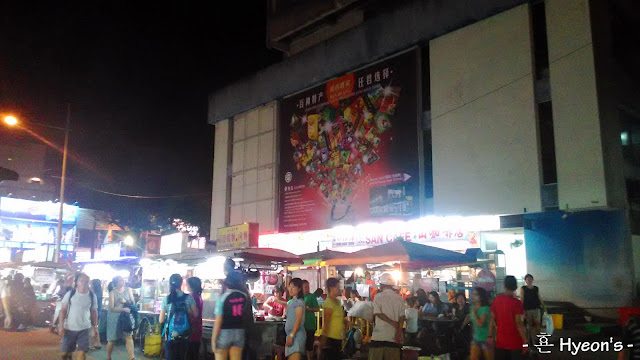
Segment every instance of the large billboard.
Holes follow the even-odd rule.
[[[368,221],[405,220],[419,216],[418,136],[417,131],[417,52],[411,51],[331,80],[326,83],[282,100],[279,115],[280,146],[279,187],[279,232],[305,231],[330,228],[342,224],[356,224]]]

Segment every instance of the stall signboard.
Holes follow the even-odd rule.
[[[37,268],[35,269],[34,270],[34,274],[33,278],[34,282],[42,284],[50,284],[56,281],[56,276],[55,269],[51,268]]]
[[[182,253],[186,251],[188,239],[188,233],[178,232],[173,234],[161,236],[160,245],[160,255],[168,255],[173,254]]]
[[[495,287],[496,283],[496,278],[494,274],[490,270],[486,269],[482,269],[477,275],[476,277],[476,281],[479,287],[480,287],[488,291],[493,291]]]
[[[4,197],[0,197],[0,214],[3,216],[26,219],[50,221],[57,221],[59,218],[60,204],[49,201],[36,201]],[[65,204],[63,206],[63,222],[67,222],[72,223],[76,222],[78,207]]]
[[[119,242],[115,243],[110,243],[102,245],[102,247],[100,253],[102,260],[113,260],[118,259],[120,258],[121,248],[121,244],[122,243]]]
[[[417,122],[417,51],[410,51],[337,78],[282,100],[279,115],[280,146],[279,189],[279,232],[294,232],[324,229],[343,224],[361,223],[366,221],[405,220],[419,217],[419,172]]]
[[[216,237],[217,241],[217,251],[235,250],[253,247],[258,247],[259,227],[259,223],[244,223],[242,224],[220,228],[218,228]]]

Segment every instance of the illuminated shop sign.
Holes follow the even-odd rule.
[[[298,254],[316,251],[317,246],[339,250],[371,247],[392,242],[399,238],[403,240],[446,249],[459,251],[480,246],[479,232],[500,229],[499,216],[449,217],[428,216],[420,219],[409,221],[395,221],[379,223],[368,223],[355,226],[339,226],[331,229],[305,232],[285,233],[261,235],[259,241],[259,246],[283,249]]]
[[[59,203],[36,201],[3,197],[0,200],[0,213],[5,216],[9,216],[36,220],[57,221],[59,217]],[[63,222],[75,222],[77,217],[78,207],[76,206],[64,204],[63,207]]]

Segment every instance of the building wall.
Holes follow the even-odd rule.
[[[594,60],[588,0],[565,1],[559,0],[545,1],[549,55],[551,94],[552,98],[557,169],[559,208],[564,209],[578,209],[607,206],[607,200],[602,141],[600,135],[600,121],[596,86]]]
[[[433,158],[434,200],[435,214],[440,215],[512,214],[541,211],[540,172],[534,94],[529,6],[523,5],[430,41],[430,67]]]
[[[276,186],[275,182],[276,162],[276,103],[272,102],[236,116],[231,119],[216,124],[213,197],[212,204],[212,235],[220,227],[248,222],[259,222],[261,233],[274,231],[276,227]]]
[[[628,225],[625,212],[621,210],[604,211],[600,210],[569,213],[554,211],[536,214],[528,214],[524,217],[529,226],[525,226],[525,236],[528,272],[534,276],[536,283],[540,288],[543,299],[572,302],[581,307],[599,307],[614,308],[622,306],[628,306],[631,302],[633,291],[630,252],[627,247]]]
[[[210,233],[212,238],[214,237],[218,228],[228,225],[228,194],[230,190],[229,176],[230,158],[230,143],[232,139],[230,121],[229,119],[215,123],[214,153],[212,199],[211,222],[211,229]]]

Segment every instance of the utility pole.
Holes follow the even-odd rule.
[[[58,263],[60,259],[61,249],[62,231],[63,225],[64,205],[64,201],[66,177],[67,158],[68,150],[69,132],[70,126],[71,106],[68,102],[67,107],[67,112],[64,141],[63,156],[61,179],[59,202],[59,215],[57,227],[56,240],[56,244],[54,252],[53,262]]]

